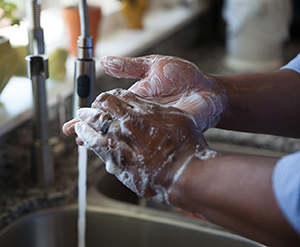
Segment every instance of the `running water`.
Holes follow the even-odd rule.
[[[87,160],[87,151],[85,147],[83,146],[78,146],[78,168],[79,172],[78,183],[78,203],[79,207],[78,226],[78,247],[85,247],[85,240],[86,220],[85,214],[86,212],[86,180]]]

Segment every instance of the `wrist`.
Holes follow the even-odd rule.
[[[233,106],[236,106],[237,102],[236,101],[237,97],[239,94],[238,89],[231,80],[231,77],[227,75],[212,75],[215,80],[217,85],[219,85],[220,89],[218,90],[222,91],[222,94],[220,94],[220,99],[222,103],[223,107],[223,111],[221,112],[219,116],[218,121],[214,127],[223,128],[227,129],[228,123],[230,123],[234,116],[233,115]]]
[[[185,204],[191,200],[187,199],[190,197],[191,181],[197,181],[202,180],[202,170],[210,160],[217,156],[218,156],[217,152],[207,149],[200,154],[196,154],[191,157],[190,158],[187,163],[186,163],[178,170],[176,174],[172,185],[168,191],[168,196],[169,204],[183,208],[188,208],[188,205]],[[195,179],[192,177],[196,177]]]

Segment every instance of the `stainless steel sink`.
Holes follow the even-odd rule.
[[[238,236],[224,231],[199,225],[194,222],[180,221],[176,219],[151,215],[142,212],[130,211],[126,211],[99,207],[89,206],[87,209],[87,222],[86,247],[115,247],[119,246],[124,247],[157,247],[206,246],[232,247],[239,246],[262,246]],[[0,247],[73,247],[77,246],[77,209],[74,205],[69,207],[48,210],[35,213],[21,219],[0,232]]]

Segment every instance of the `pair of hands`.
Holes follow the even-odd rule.
[[[91,108],[83,108],[78,110],[78,117],[65,124],[62,129],[66,135],[77,135],[77,143],[83,145],[92,150],[105,162],[107,171],[117,176],[119,180],[136,193],[149,199],[158,202],[169,203],[169,195],[175,183],[187,164],[194,158],[206,159],[215,153],[209,149],[203,135],[203,131],[216,124],[220,118],[225,106],[226,96],[223,89],[219,87],[214,79],[200,72],[196,66],[188,61],[178,58],[155,55],[147,57],[131,58],[104,57],[101,62],[102,67],[106,73],[116,77],[135,78],[143,78],[127,90],[118,89],[103,93],[98,96]]]

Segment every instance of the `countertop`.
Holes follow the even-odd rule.
[[[71,141],[74,143],[73,148],[68,148],[63,155],[56,157],[55,164],[55,182],[48,188],[39,188],[32,182],[30,170],[27,169],[21,170],[11,179],[2,185],[0,191],[0,230],[11,222],[28,213],[41,209],[59,206],[74,202],[76,202],[77,196],[77,180],[78,176],[77,161],[77,151],[75,142]],[[99,158],[96,157],[93,153],[89,151],[88,180],[88,182],[103,165]]]

